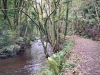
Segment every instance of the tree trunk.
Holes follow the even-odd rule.
[[[5,15],[4,13],[4,19],[7,19],[7,0],[3,0],[3,6],[5,10],[4,11]]]
[[[65,22],[66,20],[66,25],[65,29],[64,38],[65,39],[66,34],[67,36],[67,32],[68,22],[68,17],[69,13],[68,15],[69,9],[69,1],[67,4],[66,14],[66,18]]]
[[[3,2],[3,6],[4,10],[2,10],[2,11],[4,15],[4,20],[5,18],[8,22],[10,26],[10,29],[12,29],[12,26],[9,18],[7,12],[7,0],[3,0],[2,4]],[[0,6],[0,8],[1,8],[1,7]]]

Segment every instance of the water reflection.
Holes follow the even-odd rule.
[[[35,73],[35,71],[41,71],[41,69],[40,65],[43,65],[41,66],[48,64],[46,62],[45,55],[43,49],[42,44],[40,40],[36,40],[32,45],[31,49],[28,49],[24,52],[23,52],[17,56],[15,57],[3,60],[0,61],[0,75],[31,75]],[[48,43],[48,53],[51,54],[52,54],[50,45]]]

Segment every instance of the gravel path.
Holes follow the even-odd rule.
[[[100,42],[95,41],[88,39],[83,38],[76,35],[72,35],[74,36],[68,36],[67,38],[75,40],[75,45],[73,49],[74,53],[78,55],[80,58],[80,62],[78,64],[78,69],[79,69],[81,73],[75,74],[73,72],[73,75],[100,75]]]

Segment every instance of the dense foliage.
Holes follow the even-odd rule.
[[[77,11],[75,13],[76,17],[75,15],[75,21],[77,21],[73,23],[75,23],[75,29],[77,34],[90,38],[92,38],[94,40],[99,40],[100,36],[99,31],[100,33],[100,1],[98,0],[83,0],[82,2],[81,0],[81,5]]]
[[[2,56],[2,53],[9,53],[13,52],[16,47],[21,48],[24,48],[25,45],[29,45],[31,42],[35,40],[35,36],[39,36],[41,40],[42,44],[44,48],[44,52],[46,55],[47,58],[49,56],[47,50],[47,44],[44,44],[44,41],[49,42],[52,47],[53,52],[55,53],[61,50],[61,45],[65,39],[65,38],[67,34],[71,35],[72,34],[76,34],[81,35],[85,37],[91,38],[95,40],[100,40],[100,1],[98,0],[0,0],[0,51]],[[16,45],[18,46],[15,47],[15,44]]]
[[[74,67],[75,65],[74,63],[65,61],[67,57],[68,59],[69,53],[69,51],[73,45],[73,42],[67,42],[67,43],[63,48],[62,44],[65,42],[66,36],[66,35],[70,35],[75,34],[83,36],[83,37],[90,38],[94,40],[100,40],[100,0],[0,0],[0,59],[5,58],[11,57],[16,55],[21,51],[25,50],[25,49],[32,44],[30,43],[36,39],[36,37],[39,37],[42,43],[44,50],[44,52],[47,58],[49,65],[48,67],[44,68],[43,75],[62,75],[65,68],[66,67]],[[52,50],[55,54],[52,55],[54,56],[48,57],[50,56],[47,51],[47,45],[49,42],[50,46],[51,44]]]
[[[40,75],[63,75],[63,74],[65,70],[65,68],[70,68],[68,67],[74,68],[75,67],[75,63],[70,61],[69,59],[71,50],[74,44],[74,42],[70,40],[69,40],[64,43],[64,47],[61,51],[54,54],[50,57],[48,57],[48,59],[49,67],[41,67],[44,69],[42,73],[41,74],[37,73]],[[67,57],[67,61],[66,59]]]

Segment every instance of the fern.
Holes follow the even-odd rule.
[[[45,68],[42,75],[61,75],[63,70],[64,69],[66,65],[65,58],[66,53],[73,47],[74,43],[73,41],[68,41],[64,47],[60,52],[53,54],[53,56],[49,57],[48,56],[48,61],[49,65],[48,68]],[[74,67],[75,65],[75,64],[71,62],[67,62],[67,66],[69,66]]]

